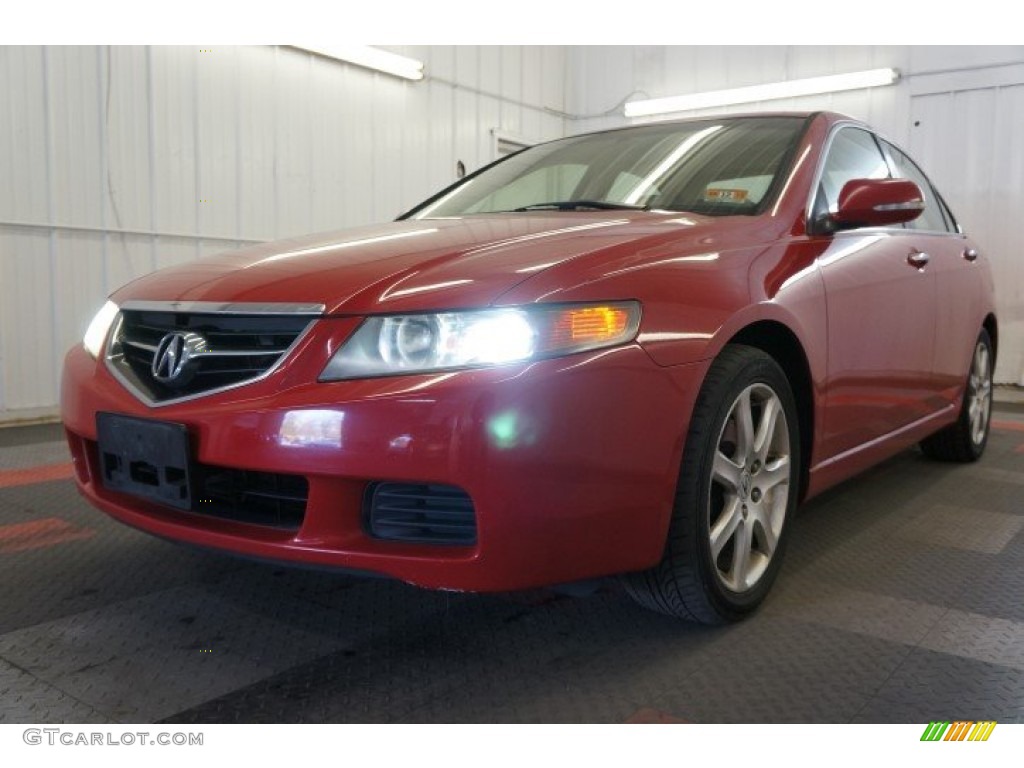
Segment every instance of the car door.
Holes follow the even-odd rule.
[[[927,268],[933,272],[936,283],[936,315],[933,369],[936,409],[955,402],[963,388],[979,330],[977,323],[978,308],[970,298],[980,294],[981,272],[976,268],[977,250],[959,230],[952,215],[931,183],[917,165],[904,152],[882,140],[881,145],[887,156],[894,176],[915,181],[925,194],[926,208],[920,217],[904,225],[913,247],[925,252],[931,257]]]
[[[823,457],[835,456],[882,437],[933,412],[934,391],[932,370],[935,335],[936,280],[913,232],[898,226],[851,229],[817,236],[828,240],[818,258],[826,294],[828,353],[828,374],[823,449]],[[826,211],[834,211],[843,184],[855,178],[889,178],[889,168],[874,134],[856,126],[842,126],[831,137],[811,210],[813,221]]]

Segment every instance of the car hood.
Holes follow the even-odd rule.
[[[592,253],[648,241],[680,240],[678,247],[707,247],[709,230],[722,227],[722,220],[690,215],[624,211],[598,212],[476,215],[462,218],[403,221],[257,245],[152,273],[122,288],[112,296],[117,303],[129,300],[321,303],[331,315],[483,306],[497,302],[501,295],[538,273]]]

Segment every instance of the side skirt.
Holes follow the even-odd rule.
[[[825,460],[810,469],[808,490],[805,499],[809,499],[829,488],[901,452],[956,420],[959,406],[951,403],[938,412],[929,415],[882,436]]]

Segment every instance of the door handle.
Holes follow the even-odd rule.
[[[916,268],[921,269],[930,262],[930,257],[927,253],[920,251],[913,251],[907,255],[907,262]]]
[[[974,248],[968,248],[963,251],[962,257],[969,262],[974,262],[979,256],[979,252]]]

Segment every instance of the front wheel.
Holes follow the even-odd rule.
[[[702,623],[715,624],[739,619],[756,609],[765,597],[779,570],[788,530],[797,501],[800,459],[798,422],[794,398],[786,376],[774,359],[756,348],[732,344],[713,363],[696,402],[685,447],[666,548],[661,562],[651,570],[625,576],[626,591],[639,603],[654,610]]]
[[[921,442],[920,446],[925,455],[935,460],[962,462],[973,462],[980,458],[988,441],[992,404],[992,383],[994,360],[991,339],[987,331],[982,329],[974,348],[963,401],[960,413],[956,422]]]

